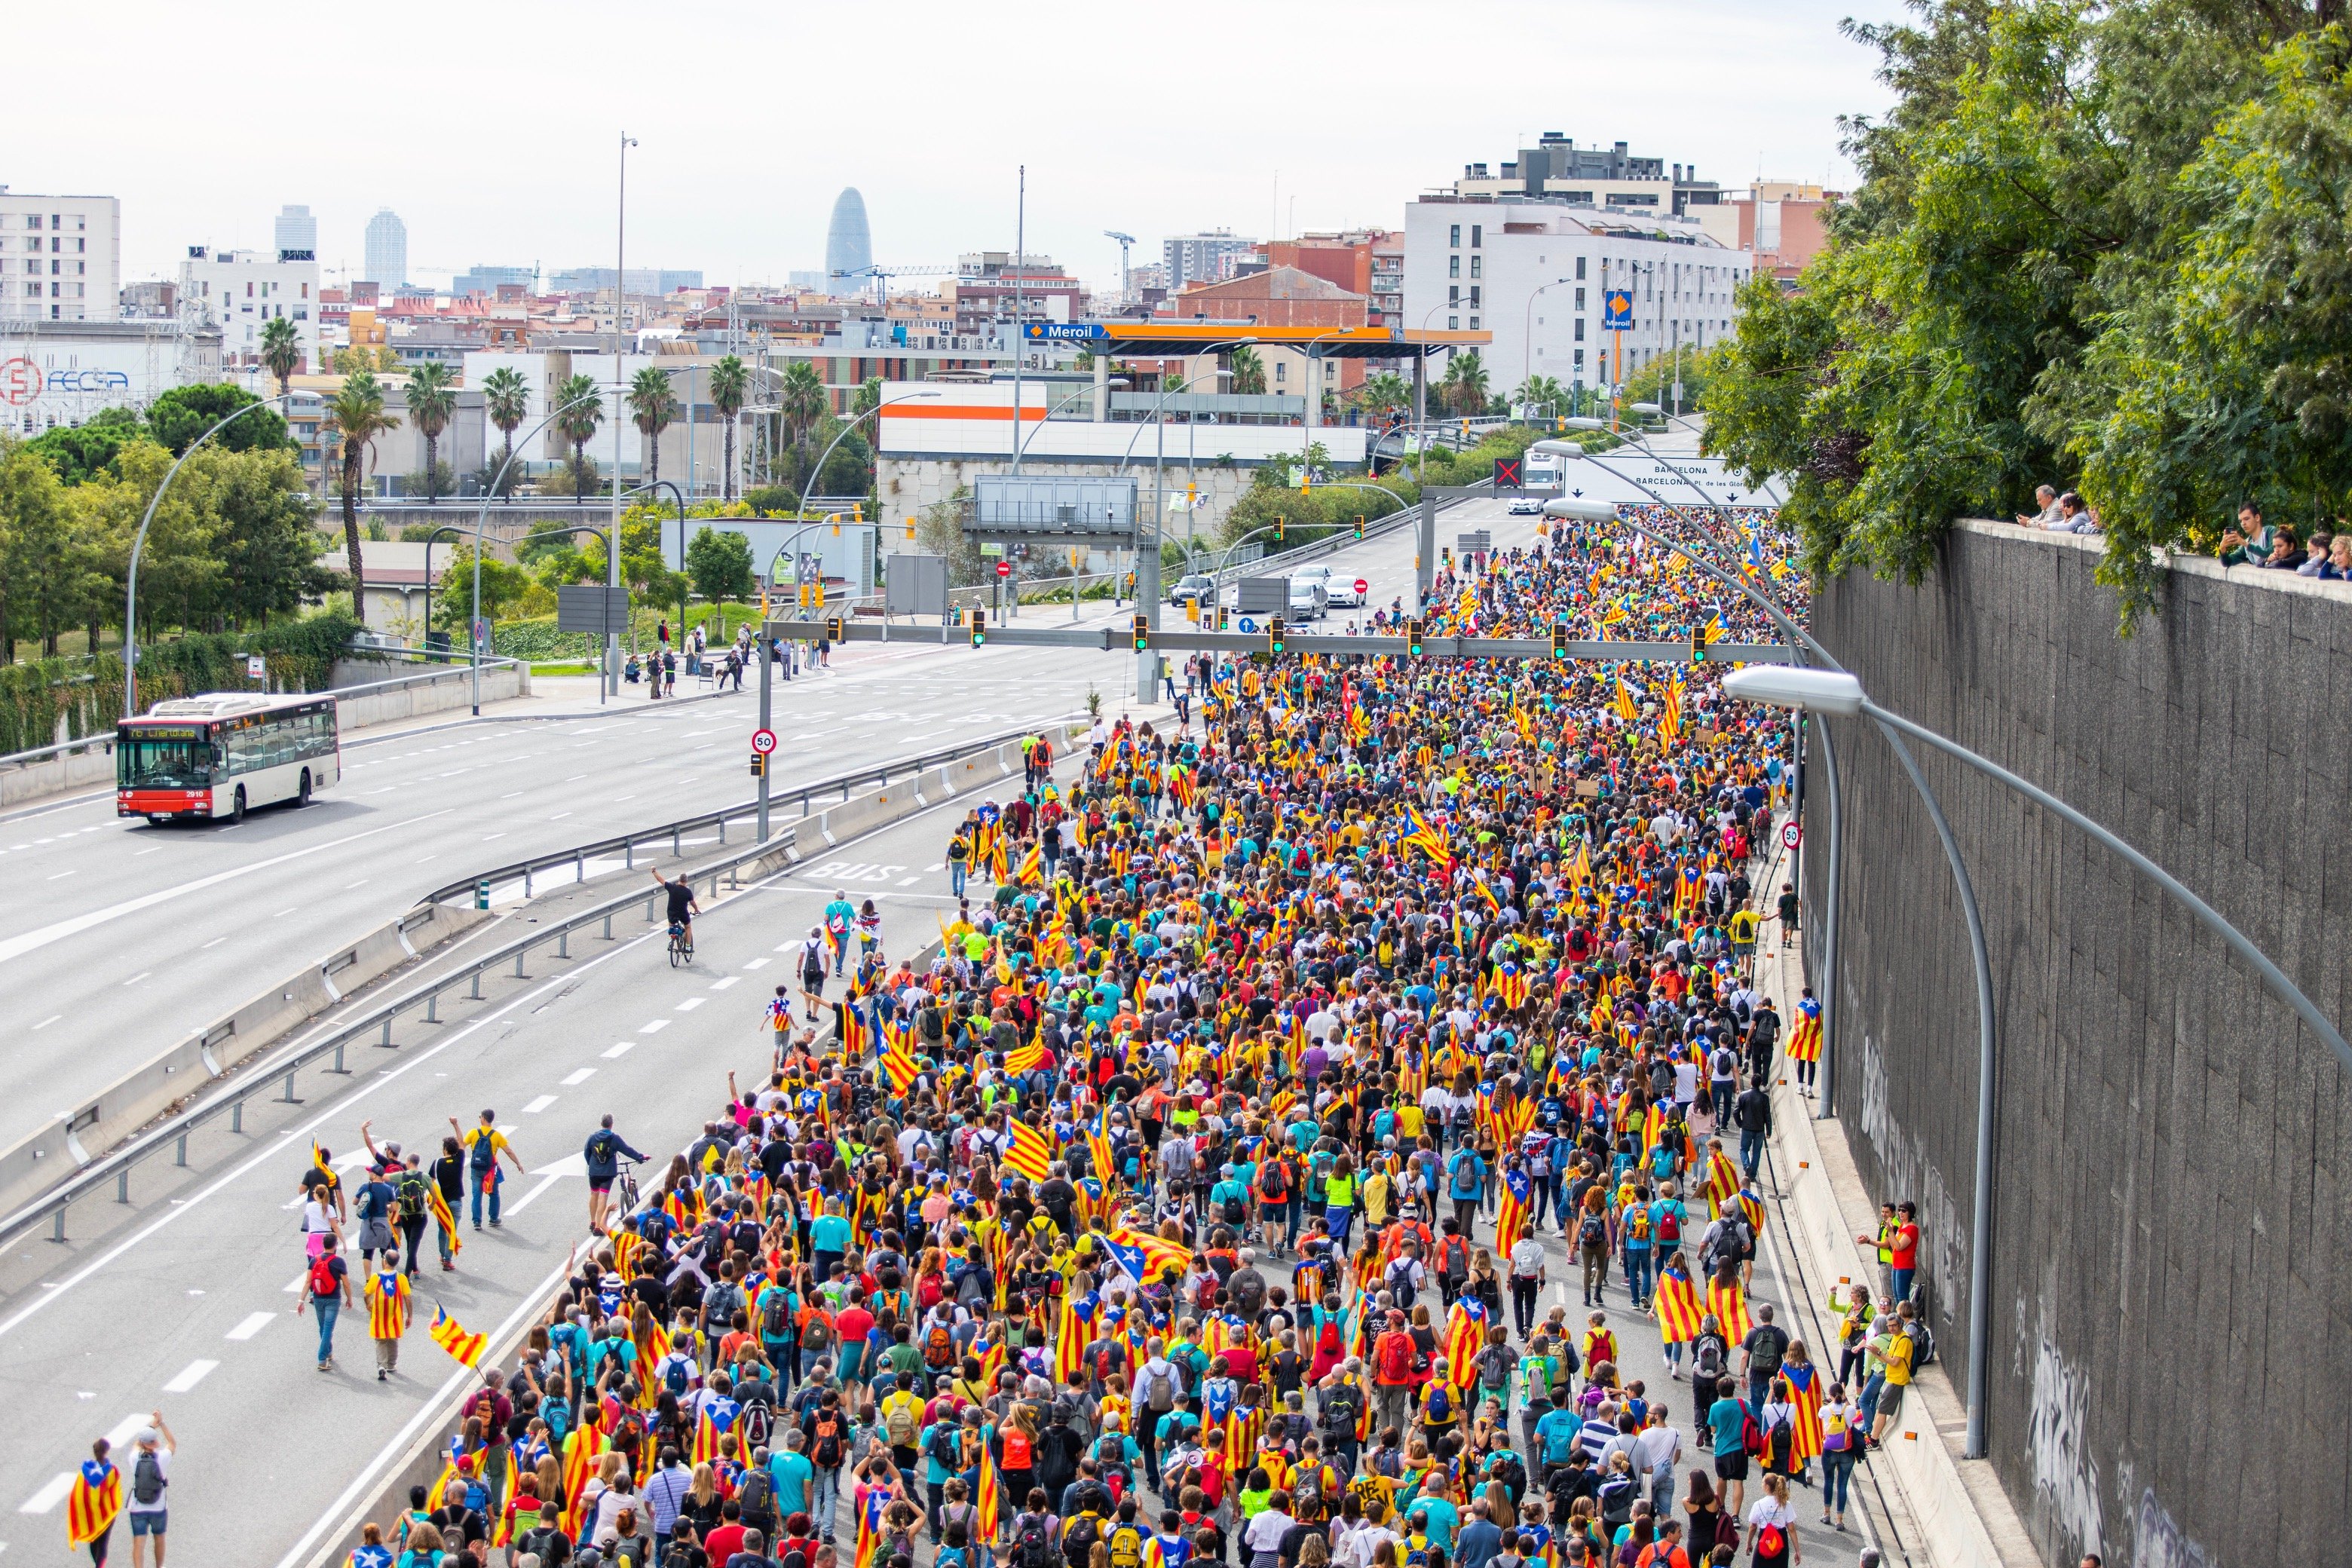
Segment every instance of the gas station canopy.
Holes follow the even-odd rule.
[[[1102,321],[1099,335],[1086,345],[1110,357],[1171,358],[1247,344],[1288,349],[1329,358],[1386,360],[1415,357],[1452,350],[1483,349],[1492,342],[1490,331],[1417,331],[1380,326],[1335,329],[1263,326],[1248,321]]]

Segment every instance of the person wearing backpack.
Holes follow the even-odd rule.
[[[1373,1373],[1378,1405],[1375,1419],[1379,1426],[1404,1430],[1414,1396],[1419,1348],[1406,1326],[1405,1312],[1391,1309],[1387,1330],[1378,1337],[1373,1347]]]
[[[429,1179],[425,1172],[421,1155],[413,1152],[406,1155],[404,1165],[392,1177],[394,1225],[404,1244],[404,1273],[413,1279],[418,1273],[418,1251],[429,1221]]]
[[[1746,1512],[1746,1542],[1756,1568],[1792,1568],[1800,1561],[1793,1504],[1790,1501],[1789,1484],[1784,1476],[1770,1473],[1763,1479],[1763,1493]]]
[[[1295,1241],[1295,1230],[1289,1226],[1290,1199],[1293,1179],[1288,1153],[1279,1152],[1261,1163],[1256,1178],[1262,1237],[1267,1247],[1276,1254]]]
[[[1033,1489],[1020,1493],[1029,1503],[1013,1522],[1008,1568],[1057,1568],[1063,1558],[1053,1518],[1045,1511],[1042,1491]]]
[[[155,1568],[163,1568],[171,1465],[177,1445],[159,1410],[151,1412],[148,1424],[134,1434],[129,1465],[122,1467],[127,1483],[122,1505],[131,1527],[133,1568],[141,1568],[143,1556],[142,1541],[152,1539]]]
[[[1175,1410],[1178,1401],[1185,1395],[1184,1379],[1173,1363],[1164,1357],[1162,1342],[1156,1336],[1147,1342],[1148,1358],[1136,1373],[1129,1399],[1138,1422],[1137,1436],[1149,1485],[1156,1491],[1160,1490],[1160,1429],[1162,1419]]]
[[[881,1400],[879,1409],[880,1426],[910,1496],[916,1486],[915,1470],[921,1458],[920,1444],[925,1401],[914,1392],[914,1375],[902,1371],[895,1377],[895,1388]]]
[[[296,1310],[298,1316],[307,1304],[319,1323],[317,1370],[322,1373],[331,1370],[334,1329],[341,1308],[353,1301],[347,1263],[339,1252],[328,1252],[311,1260],[305,1288],[299,1296]]]
[[[1597,1186],[1587,1194],[1576,1224],[1575,1247],[1582,1267],[1584,1306],[1592,1307],[1601,1305],[1601,1292],[1606,1285],[1609,1257],[1609,1231],[1602,1209],[1603,1201]]]

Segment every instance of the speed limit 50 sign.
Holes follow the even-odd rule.
[[[756,731],[751,738],[751,745],[754,752],[761,754],[772,753],[777,747],[777,737],[773,731],[765,728]]]
[[[1781,842],[1784,847],[1793,850],[1801,846],[1802,835],[1801,826],[1794,820],[1784,825],[1780,834]]]

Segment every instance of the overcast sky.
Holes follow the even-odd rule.
[[[677,7],[594,0],[416,0],[389,8],[236,0],[211,7],[115,0],[97,26],[88,6],[34,5],[9,19],[11,110],[0,180],[16,191],[120,196],[125,281],[170,274],[189,243],[268,248],[279,205],[305,202],[319,218],[321,263],[356,268],[368,216],[389,205],[407,222],[411,276],[433,283],[477,262],[563,267],[612,262],[618,137],[629,133],[628,262],[702,269],[710,283],[761,281],[822,266],[826,216],[841,186],[862,189],[882,266],[950,265],[960,251],[1013,247],[1017,165],[1028,165],[1028,240],[1096,284],[1117,281],[1116,228],[1139,237],[1138,263],[1156,258],[1160,236],[1221,226],[1257,238],[1312,229],[1401,223],[1403,202],[1477,160],[1496,165],[1544,131],[1685,163],[1728,187],[1757,176],[1847,182],[1836,119],[1885,107],[1869,53],[1839,36],[1843,16],[1892,16],[1898,0],[1457,0],[1445,5],[1386,0],[1205,0],[1153,7],[1005,6],[919,0],[814,6],[729,0]]]

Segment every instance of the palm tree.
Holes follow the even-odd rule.
[[[1555,378],[1540,374],[1532,374],[1525,381],[1513,395],[1515,400],[1529,411],[1538,408],[1548,408],[1556,415],[1565,408],[1570,400],[1570,395]]]
[[[646,479],[648,484],[658,480],[658,437],[662,432],[683,410],[671,390],[668,375],[659,368],[649,365],[641,369],[634,378],[626,398],[632,417],[643,438],[646,465]]]
[[[709,373],[708,388],[709,397],[723,426],[723,456],[722,500],[732,500],[734,492],[737,421],[748,394],[748,367],[740,357],[730,353],[714,363]]]
[[[436,360],[420,363],[409,372],[405,397],[410,421],[425,443],[425,474],[428,502],[437,501],[437,441],[454,416],[457,405],[457,390],[448,366]]]
[[[830,398],[823,380],[811,361],[796,360],[782,374],[778,409],[792,431],[794,445],[804,443],[808,432],[830,409]]]
[[[372,372],[362,368],[347,377],[341,388],[326,402],[326,424],[338,433],[341,442],[341,504],[354,617],[364,626],[364,602],[362,588],[362,535],[357,515],[358,490],[363,480],[367,451],[378,437],[400,425],[399,419],[386,413],[383,389]]]
[[[1264,395],[1266,390],[1266,379],[1263,363],[1253,349],[1246,347],[1234,349],[1229,357],[1229,367],[1232,371],[1231,390],[1238,395]]]
[[[302,363],[303,355],[299,336],[292,321],[283,317],[277,317],[265,323],[260,339],[262,363],[278,380],[282,399],[289,394],[290,376]]]
[[[593,465],[585,458],[584,446],[593,437],[604,416],[598,384],[585,373],[572,374],[559,384],[554,395],[554,405],[560,410],[553,422],[561,437],[572,445],[574,498],[585,499],[593,481]]]
[[[1480,355],[1474,350],[1454,357],[1450,362],[1441,385],[1449,405],[1459,416],[1484,414],[1488,403],[1488,380]]]
[[[1383,414],[1407,408],[1411,402],[1411,387],[1404,378],[1393,372],[1382,372],[1368,377],[1356,390],[1355,396],[1360,406],[1376,413]]]
[[[485,376],[482,385],[486,414],[490,422],[501,431],[504,440],[500,469],[512,460],[514,434],[529,414],[529,385],[521,373],[511,366],[500,366]]]

